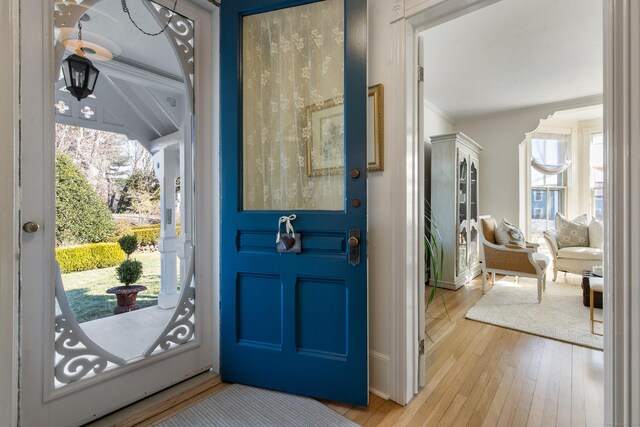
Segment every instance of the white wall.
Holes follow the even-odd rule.
[[[430,101],[425,98],[424,103],[424,126],[426,139],[431,136],[434,136],[456,132],[453,122],[453,120],[441,111],[434,105]]]
[[[484,148],[480,156],[480,206],[481,214],[489,214],[497,218],[505,218],[515,223],[519,223],[519,145],[525,138],[525,133],[535,130],[540,123],[541,119],[546,119],[556,111],[592,105],[598,101],[594,97],[515,110],[478,117],[455,123],[456,130],[461,131],[473,139]]]
[[[389,202],[391,193],[390,178],[393,172],[392,166],[398,154],[393,149],[393,143],[390,139],[390,126],[384,125],[385,152],[385,170],[368,173],[368,232],[369,316],[369,354],[370,390],[384,398],[390,397],[391,377],[391,339],[390,335],[391,303],[389,299],[389,289],[393,286],[394,282],[390,260],[392,256],[391,247],[388,243],[391,232],[390,216],[392,207]],[[392,95],[388,89],[390,80],[390,27],[389,23],[391,9],[387,0],[368,0],[368,82],[369,86],[381,83],[385,86],[385,111]]]

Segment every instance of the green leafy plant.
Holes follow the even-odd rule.
[[[95,243],[104,241],[113,234],[115,227],[111,211],[92,187],[80,169],[74,164],[72,159],[69,155],[57,154],[56,159],[56,245],[61,246],[71,244]]]
[[[119,281],[127,287],[141,278],[143,271],[143,267],[141,262],[137,260],[133,259],[127,259],[120,264],[116,269],[116,275]]]
[[[432,289],[429,293],[426,304],[427,310],[436,297],[439,285],[439,282],[444,270],[444,259],[443,240],[436,223],[432,219],[432,210],[429,202],[425,199],[425,227],[424,234],[425,256],[425,267],[428,273],[427,277],[431,278]],[[444,299],[444,295],[441,291],[442,305],[446,312],[447,317],[450,321],[450,316]],[[425,335],[431,340],[428,334]]]
[[[126,235],[118,239],[118,243],[122,250],[127,255],[127,259],[129,259],[130,255],[137,250],[138,246],[138,238],[134,235]]]

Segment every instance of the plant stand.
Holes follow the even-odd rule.
[[[138,292],[145,291],[147,287],[139,285],[135,286],[132,285],[128,286],[120,286],[109,288],[106,292],[109,294],[115,294],[117,298],[117,305],[114,309],[114,314],[119,314],[127,312],[134,311],[138,309],[136,302]]]

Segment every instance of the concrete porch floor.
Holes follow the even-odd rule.
[[[82,323],[80,325],[86,334],[98,345],[110,352],[126,360],[130,360],[140,356],[162,331],[171,317],[175,308],[169,309],[162,309],[157,306],[154,306],[130,312]]]

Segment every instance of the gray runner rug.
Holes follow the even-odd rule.
[[[220,392],[200,402],[180,413],[158,424],[163,427],[229,426],[287,426],[352,427],[357,425],[314,399],[241,385],[233,384]]]

